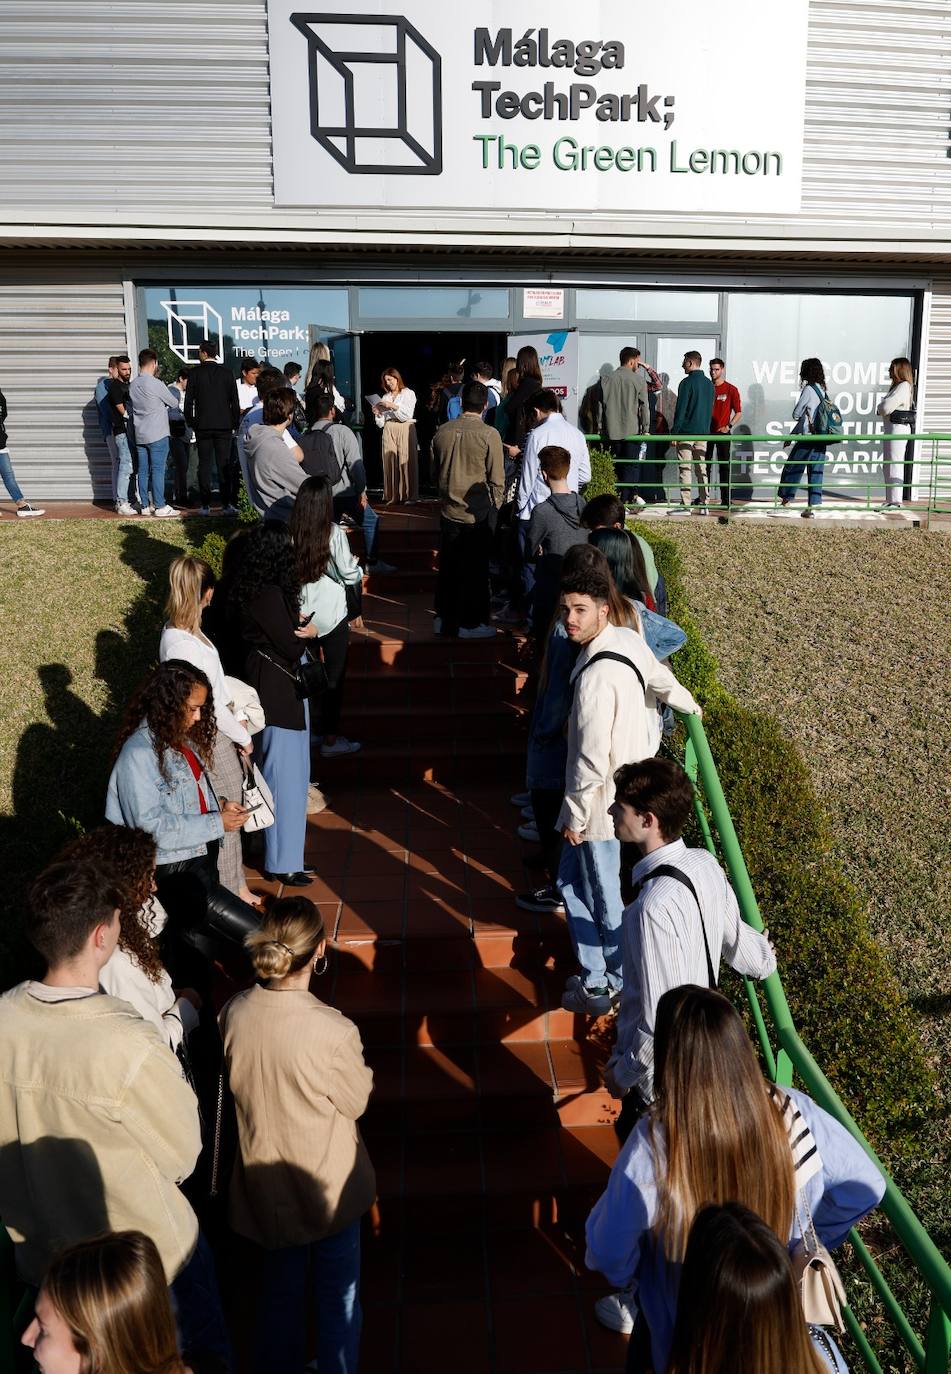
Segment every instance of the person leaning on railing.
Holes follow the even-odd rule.
[[[877,414],[883,417],[885,434],[883,463],[886,494],[886,501],[879,509],[884,512],[901,510],[902,504],[905,450],[908,436],[912,431],[915,421],[914,396],[914,373],[910,360],[904,356],[892,360],[889,366],[891,388],[877,408]]]
[[[689,985],[667,991],[658,1003],[654,1045],[654,1103],[633,1129],[612,1168],[607,1187],[588,1218],[586,1264],[617,1286],[626,1302],[627,1321],[617,1320],[616,1330],[632,1329],[627,1371],[668,1369],[682,1267],[691,1226],[701,1205],[738,1202],[754,1211],[792,1249],[811,1230],[828,1249],[840,1245],[852,1226],[876,1206],[884,1194],[885,1180],[864,1150],[845,1128],[803,1093],[767,1083],[741,1019],[729,1001],[716,990]]]

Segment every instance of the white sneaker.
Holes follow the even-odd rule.
[[[523,821],[535,823],[535,814],[531,804],[529,804],[521,808],[521,814]]]
[[[175,518],[178,514],[174,508],[169,505],[164,505],[152,511],[153,516],[160,519]]]
[[[133,517],[138,514],[137,510],[127,501],[122,502],[118,502],[116,506],[116,513],[121,516],[128,517]]]
[[[230,504],[222,507],[221,516],[236,516],[238,513],[238,509],[234,506]]]
[[[20,518],[29,518],[40,517],[45,514],[45,510],[41,508],[34,508],[27,502],[17,508],[16,515]]]
[[[627,507],[629,511],[643,508],[646,504],[645,499],[638,495],[634,495],[627,500]]]
[[[497,633],[496,628],[493,626],[483,624],[478,626],[470,628],[463,627],[459,629],[458,636],[461,639],[473,640],[482,639],[495,638]]]
[[[517,834],[519,838],[531,843],[536,843],[540,842],[539,832],[536,824],[533,822],[520,825],[517,829]]]
[[[690,514],[691,508],[690,506],[682,503],[670,507],[666,513],[670,516],[686,515]]]
[[[316,784],[312,783],[308,785],[307,804],[307,815],[318,814],[327,809],[329,803],[327,797]]]
[[[334,745],[323,743],[320,747],[321,757],[328,758],[350,755],[359,751],[362,747],[360,743],[349,740],[339,735]]]
[[[595,1305],[595,1314],[598,1321],[608,1329],[628,1335],[633,1329],[638,1310],[632,1294],[627,1292],[617,1292],[600,1298]]]
[[[531,804],[531,791],[524,791],[511,795],[510,800],[512,805],[520,809]]]

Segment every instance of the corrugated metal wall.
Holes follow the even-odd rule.
[[[110,354],[125,351],[126,339],[122,284],[117,278],[66,276],[43,272],[44,285],[28,284],[22,275],[0,273],[0,386],[9,404],[8,430],[10,451],[18,481],[28,499],[84,499],[110,495],[111,473],[91,394]]]
[[[951,433],[951,277],[934,280],[932,292],[929,335],[927,347],[927,377],[924,415],[919,417],[919,422],[932,432]]]
[[[5,215],[40,215],[51,222],[234,225],[262,230],[319,222],[321,212],[274,210],[272,204],[265,0],[119,0],[106,6],[82,6],[74,0],[0,0],[0,181]],[[946,228],[951,218],[951,161],[947,158],[951,107],[951,0],[811,0],[802,225],[874,232],[878,227],[901,225],[904,240],[912,229]],[[759,101],[769,100],[769,70],[723,74],[723,80],[747,83],[752,120]],[[624,218],[626,227],[692,224],[690,215],[655,214]],[[717,215],[716,225],[777,226],[777,217]],[[495,212],[485,218],[485,232],[499,231],[501,218]],[[432,212],[418,212],[429,226]],[[345,221],[339,212],[323,220]],[[720,21],[730,23],[728,5]]]

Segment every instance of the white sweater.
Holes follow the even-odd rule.
[[[231,695],[226,684],[223,669],[218,651],[210,641],[187,631],[166,625],[162,631],[159,653],[161,663],[171,659],[185,660],[204,672],[211,683],[217,727],[239,747],[251,745],[251,735],[230,709]]]
[[[568,760],[566,770],[566,796],[556,825],[581,832],[586,841],[613,839],[615,832],[608,810],[615,797],[614,772],[620,765],[654,756],[661,741],[661,723],[657,705],[660,700],[687,714],[700,714],[700,707],[667,667],[657,660],[642,637],[633,630],[607,625],[581,652],[571,676],[574,694],[568,725]],[[645,682],[645,693],[630,666],[606,659],[583,671],[593,655],[606,651],[620,654],[636,666]]]
[[[128,952],[118,946],[100,972],[100,987],[109,995],[127,1003],[145,1019],[154,1025],[174,1052],[198,1023],[197,1013],[189,1001],[176,997],[168,973],[163,969],[158,982],[153,982]],[[139,915],[155,938],[163,930],[167,920],[167,913],[154,895]]]
[[[911,384],[903,380],[893,385],[877,407],[877,414],[885,419],[885,432],[891,432],[895,426],[890,418],[893,411],[907,411],[913,408],[913,393]],[[898,426],[905,429],[910,430],[910,425]]]

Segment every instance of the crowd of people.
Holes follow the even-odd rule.
[[[349,634],[361,611],[363,575],[341,523],[362,524],[370,558],[375,534],[353,434],[340,423],[331,360],[314,358],[301,404],[285,375],[245,369],[241,391],[205,342],[199,372],[184,379],[184,423],[204,417],[202,462],[235,463],[264,518],[229,539],[220,578],[192,554],[173,560],[157,662],[133,697],[115,743],[101,826],[75,840],[32,883],[25,931],[38,959],[34,975],[0,999],[0,1211],[36,1314],[22,1335],[45,1374],[173,1374],[235,1367],[208,1231],[219,1191],[227,1194],[227,1227],[262,1252],[249,1356],[251,1368],[300,1373],[312,1314],[320,1373],[356,1374],[360,1354],[360,1227],[377,1194],[374,1170],[358,1126],[374,1088],[357,1027],[314,992],[328,967],[328,937],[318,908],[302,891],[316,875],[306,858],[306,816],[326,806],[311,761],[359,751],[340,731]],[[766,1082],[738,1013],[718,990],[721,964],[756,979],[777,968],[770,939],[744,923],[729,879],[712,854],[684,843],[695,794],[684,769],[659,752],[674,712],[701,713],[669,663],[684,642],[649,544],[626,528],[626,506],[617,496],[580,497],[590,472],[587,446],[542,381],[537,353],[524,348],[497,383],[485,364],[453,387],[431,445],[441,512],[435,634],[487,638],[503,623],[525,624],[536,667],[519,833],[535,842],[540,885],[516,898],[521,908],[565,917],[577,964],[561,995],[588,1035],[604,1016],[615,1026],[603,1083],[619,1103],[620,1152],[587,1225],[587,1263],[616,1289],[595,1305],[602,1323],[629,1336],[628,1369],[725,1374],[739,1363],[769,1374],[817,1374],[845,1368],[829,1324],[802,1305],[803,1278],[883,1196],[884,1181],[856,1140],[804,1094]],[[373,407],[382,428],[389,500],[415,499],[418,454],[408,389],[390,368]],[[151,427],[139,442],[139,503],[161,517],[166,443]],[[643,402],[644,385],[628,357],[603,402],[609,414]],[[174,414],[148,357],[137,380],[150,417]],[[257,844],[257,865],[283,892],[262,903],[247,886],[245,852]],[[129,443],[115,445],[121,504],[131,503]],[[714,384],[687,367],[689,405],[701,399]],[[218,1007],[222,965],[241,988]]]

